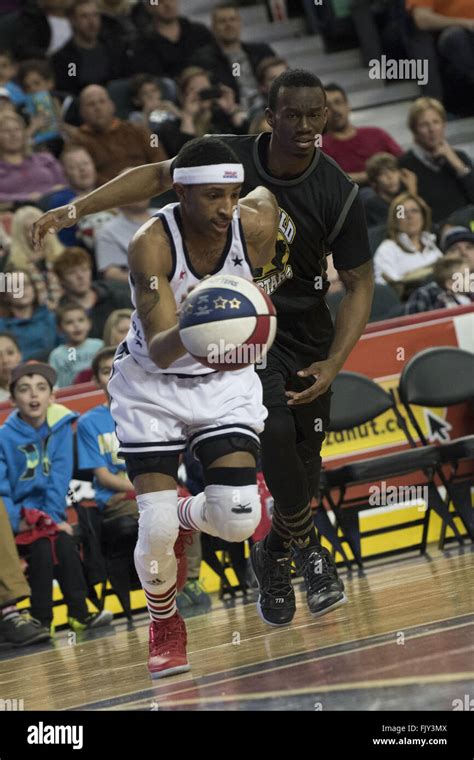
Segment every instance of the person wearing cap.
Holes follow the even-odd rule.
[[[410,314],[445,308],[453,308],[457,306],[465,306],[474,303],[474,232],[462,227],[452,227],[444,232],[441,238],[441,249],[444,255],[435,264],[433,268],[433,279],[412,293],[405,306],[405,313]]]
[[[44,630],[50,631],[53,618],[53,577],[58,579],[68,610],[68,621],[73,630],[79,631],[110,623],[112,616],[109,612],[89,613],[86,602],[87,591],[78,551],[73,539],[73,531],[66,518],[66,499],[73,470],[73,436],[72,425],[79,415],[54,401],[53,388],[56,382],[56,371],[43,362],[23,362],[13,369],[10,382],[11,399],[16,408],[0,428],[0,500],[5,506],[20,552],[28,561],[28,577],[31,588],[31,614]]]

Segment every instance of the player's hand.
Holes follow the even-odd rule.
[[[65,205],[49,211],[44,214],[34,223],[32,231],[32,237],[33,247],[36,251],[40,249],[47,233],[56,233],[66,227],[73,226],[77,221],[77,216],[74,212],[76,208],[71,205]]]
[[[288,405],[293,406],[310,403],[319,396],[325,393],[328,389],[341,368],[341,365],[333,359],[329,359],[314,363],[302,370],[297,373],[299,377],[315,377],[315,382],[308,388],[301,392],[287,391],[285,396],[289,397]]]
[[[64,532],[71,536],[73,535],[73,530],[72,526],[68,523],[64,521],[59,523],[58,522],[57,526],[59,530]]]

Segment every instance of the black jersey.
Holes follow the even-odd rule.
[[[242,191],[242,197],[260,184],[266,187],[276,196],[280,209],[280,222],[275,257],[271,263],[254,272],[255,281],[271,296],[277,310],[278,328],[274,349],[295,356],[307,356],[314,359],[326,359],[333,335],[332,320],[324,298],[328,288],[326,273],[326,256],[332,253],[335,267],[340,270],[356,268],[371,258],[364,213],[357,186],[330,157],[317,148],[312,163],[303,174],[288,180],[273,177],[266,168],[266,154],[271,134],[263,133],[257,136],[219,135],[235,152],[244,165],[245,179]]]

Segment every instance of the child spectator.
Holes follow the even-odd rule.
[[[14,81],[16,76],[17,70],[13,55],[8,49],[0,49],[0,87],[6,89],[14,106],[21,106],[25,100],[25,94],[19,85]]]
[[[64,141],[61,135],[59,126],[61,110],[60,101],[53,95],[54,85],[54,76],[48,60],[33,59],[20,64],[18,78],[25,94],[24,109],[31,119],[34,129],[32,130],[34,147],[48,150],[58,158],[64,145]]]
[[[131,84],[132,102],[139,110],[132,111],[128,116],[128,120],[133,123],[143,124],[151,129],[155,128],[160,123],[168,119],[179,119],[181,115],[179,108],[172,101],[163,100],[159,80],[155,77],[149,74],[137,74],[131,80]]]
[[[64,292],[60,305],[72,300],[81,304],[86,310],[92,322],[91,337],[102,338],[106,320],[115,309],[132,308],[129,285],[107,281],[92,281],[92,264],[90,256],[83,248],[67,248],[54,263],[54,270],[58,277]]]
[[[405,306],[405,314],[411,314],[444,308],[453,308],[457,306],[474,304],[474,293],[471,288],[474,276],[474,266],[463,256],[454,252],[444,256],[436,262],[433,268],[433,280],[415,291],[410,296]]]
[[[366,170],[369,183],[373,189],[375,194],[367,198],[364,203],[367,223],[368,227],[386,224],[391,200],[402,192],[408,192],[414,195],[417,194],[417,179],[415,174],[407,169],[400,169],[398,159],[390,153],[382,152],[376,154],[369,158],[366,164]]]
[[[112,368],[115,348],[105,347],[95,355],[92,364],[93,375],[97,385],[104,391],[106,401],[90,410],[79,418],[77,429],[78,466],[82,470],[93,470],[94,474],[93,486],[95,491],[95,499],[99,510],[107,512],[108,517],[112,514],[132,514],[138,519],[138,512],[133,485],[127,477],[125,461],[117,455],[119,443],[115,433],[115,426],[110,410],[110,398],[107,391],[107,386]]]
[[[48,305],[54,311],[61,295],[61,291],[58,279],[53,270],[53,264],[64,249],[56,234],[50,234],[41,249],[33,249],[31,233],[33,225],[41,216],[41,211],[33,206],[23,206],[13,214],[10,254],[7,261],[7,269],[28,269],[38,285],[40,303]]]
[[[375,281],[381,284],[399,282],[418,271],[421,279],[429,273],[433,264],[442,254],[435,243],[435,235],[431,234],[431,213],[429,208],[420,197],[408,193],[404,193],[395,197],[390,205],[388,217],[388,239],[384,240],[375,252],[374,263]]]
[[[74,302],[58,307],[57,320],[58,328],[65,336],[66,340],[65,344],[59,346],[52,351],[49,358],[49,364],[57,371],[57,387],[61,388],[72,385],[78,373],[90,367],[94,356],[99,349],[103,347],[103,340],[88,337],[91,329],[91,321],[84,307]]]
[[[130,326],[132,311],[131,309],[119,309],[114,311],[109,315],[104,328],[103,337],[104,345],[108,347],[112,347],[116,348],[127,336]]]
[[[9,388],[12,370],[22,361],[21,351],[17,340],[13,335],[3,331],[0,335],[0,402],[7,401],[10,397],[10,392]]]
[[[6,316],[0,317],[0,331],[10,332],[17,340],[24,360],[34,359],[42,361],[46,360],[51,352],[61,341],[56,328],[56,319],[54,313],[45,305],[40,305],[38,284],[29,270],[16,270],[10,275],[15,276],[16,283],[15,288],[4,294],[4,300]]]
[[[31,612],[45,630],[50,631],[53,618],[53,577],[57,576],[68,610],[68,622],[73,629],[79,631],[111,623],[111,612],[89,613],[86,602],[86,587],[79,555],[72,536],[74,532],[66,519],[66,497],[73,471],[73,441],[72,424],[78,415],[61,405],[54,403],[52,392],[57,373],[49,366],[41,363],[22,363],[13,371],[10,387],[12,398],[17,408],[11,413],[0,430],[0,493],[6,506],[12,528],[21,552],[28,561],[28,576],[31,588]]]

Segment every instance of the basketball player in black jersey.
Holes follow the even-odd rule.
[[[271,88],[266,116],[273,132],[250,136],[219,136],[234,149],[245,168],[244,194],[257,185],[266,186],[276,197],[281,211],[276,255],[271,264],[255,272],[256,282],[270,294],[278,312],[278,332],[265,369],[259,372],[269,413],[262,439],[263,473],[275,501],[272,529],[266,539],[253,547],[252,561],[260,585],[259,612],[269,625],[287,625],[295,614],[295,599],[290,578],[290,555],[295,546],[300,553],[311,614],[319,616],[345,603],[344,587],[329,552],[318,543],[309,501],[317,493],[321,462],[320,451],[329,419],[331,384],[363,332],[369,316],[373,293],[373,272],[364,213],[357,186],[319,146],[327,117],[326,97],[321,81],[309,71],[289,70],[276,79]],[[57,231],[87,214],[156,196],[171,187],[170,161],[134,168],[70,205],[48,212],[35,224],[34,237],[37,246],[48,230]],[[346,290],[333,325],[324,297],[327,290],[326,258],[330,253]]]

